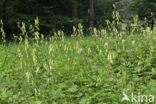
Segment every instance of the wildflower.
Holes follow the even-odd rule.
[[[108,43],[106,43],[104,45],[106,49],[108,47]]]
[[[36,53],[36,49],[33,49],[33,54],[32,52],[33,57],[33,61],[35,65],[37,64],[37,60]]]
[[[90,54],[91,50],[92,49],[88,48],[88,54]]]
[[[102,54],[102,50],[99,50],[99,55],[101,55]]]
[[[108,61],[111,63],[113,63],[112,56],[110,52],[108,55]]]
[[[27,72],[26,74],[27,82],[29,82],[30,76],[30,72]]]
[[[123,45],[125,42],[125,40],[122,40]]]
[[[38,73],[40,68],[38,66],[36,69],[36,73]]]
[[[78,54],[80,54],[82,52],[82,48],[79,48],[78,50]]]
[[[133,39],[132,44],[135,45],[135,40],[134,41]]]
[[[97,36],[97,29],[95,27],[94,29],[93,32],[94,30],[94,35]]]

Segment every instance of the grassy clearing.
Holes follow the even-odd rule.
[[[152,95],[156,96],[156,34],[154,33],[152,34],[124,35],[119,37],[113,36],[99,36],[62,38],[58,39],[53,39],[49,41],[43,40],[37,40],[37,42],[30,42],[25,39],[25,41],[21,43],[10,43],[6,45],[1,44],[0,47],[0,103],[17,104],[132,104],[129,102],[121,102],[122,97],[123,97],[122,93],[124,92],[130,96],[132,92],[135,94]]]

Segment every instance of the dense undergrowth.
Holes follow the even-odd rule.
[[[2,37],[2,42],[0,46],[0,104],[131,104],[131,101],[122,101],[123,93],[124,91],[129,97],[132,93],[136,95],[145,95],[149,96],[152,95],[156,97],[156,30],[151,31],[149,28],[139,30],[139,32],[133,29],[129,35],[125,32],[118,32],[114,27],[111,33],[106,31],[105,29],[99,31],[95,29],[93,35],[85,38],[81,24],[78,30],[74,28],[74,32],[70,38],[65,37],[63,32],[61,30],[53,36],[48,39],[44,39],[44,36],[37,31],[37,24],[35,28],[32,32],[34,38],[28,38],[24,23],[20,29],[22,31],[20,37],[14,36],[16,42],[12,42],[8,43],[5,39],[5,33],[1,27]],[[149,103],[145,98],[143,104]],[[138,99],[135,103],[139,103]]]

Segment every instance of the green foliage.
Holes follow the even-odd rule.
[[[95,0],[95,7],[94,5],[95,11],[95,17],[96,27],[100,27],[101,28],[106,26],[105,20],[112,20],[112,14],[113,8],[113,4],[116,4],[114,3],[120,1],[118,0]]]
[[[125,92],[129,95],[132,93],[139,94],[148,95],[150,94],[156,96],[155,90],[156,86],[156,53],[156,27],[152,32],[149,28],[143,29],[135,29],[140,31],[135,32],[132,30],[130,31],[131,35],[127,35],[127,32],[118,32],[114,35],[114,31],[109,32],[104,29],[100,30],[94,29],[94,33],[88,37],[84,37],[83,26],[79,24],[77,33],[76,30],[72,35],[72,37],[65,37],[64,32],[60,30],[52,36],[47,39],[41,34],[39,32],[39,21],[37,17],[34,24],[29,31],[26,30],[24,21],[20,27],[19,25],[20,35],[14,40],[19,40],[19,42],[9,42],[5,44],[0,44],[0,74],[1,72],[0,81],[0,103],[19,104],[56,104],[77,104],[75,103],[86,104],[131,104],[131,102],[121,102],[122,97],[123,97],[122,93]],[[138,17],[134,17],[134,25],[138,25]],[[31,32],[33,36],[31,37],[27,37],[27,33]],[[2,26],[1,28],[1,33],[3,31]],[[111,33],[113,36],[110,36]]]
[[[156,1],[154,0],[131,0],[131,5],[130,5],[132,10],[136,12],[140,17],[140,18],[144,19],[144,17],[150,16],[151,12],[155,13],[153,14],[156,15],[156,8],[155,10],[156,6]]]
[[[12,1],[8,0],[2,0],[0,3],[0,17],[4,22],[4,28],[6,31],[8,36],[13,33],[18,33],[16,25],[17,25],[17,22],[24,22],[26,25],[27,28],[30,24],[33,24],[33,20],[38,16],[39,17],[41,30],[40,31],[45,33],[48,35],[49,35],[49,31],[51,35],[59,29],[63,30],[69,33],[71,33],[73,25],[73,24],[77,23],[81,23],[85,25],[84,26],[87,30],[88,24],[88,1],[80,0],[78,2],[78,3],[73,2],[73,0],[52,0],[54,1],[49,0],[45,1],[39,0],[25,0],[27,1],[20,0],[16,0]],[[95,12],[95,26],[97,27],[101,27],[106,26],[104,21],[107,19],[111,19],[112,10],[112,5],[116,2],[118,1],[114,0],[104,0],[106,1],[99,0],[95,0],[94,6]],[[72,8],[73,4],[77,5],[78,9],[78,16],[77,18],[73,18],[72,13]]]
[[[32,24],[34,19],[38,16],[41,22],[40,25],[42,28],[41,32],[54,31],[58,29],[63,29],[65,25],[67,29],[68,28],[70,27],[67,25],[77,22],[81,23],[83,21],[80,19],[73,19],[71,14],[72,10],[72,1],[68,0],[60,1],[56,0],[51,2],[50,0],[45,2],[46,1],[32,0],[25,0],[27,1],[19,0],[12,1],[8,0],[3,1],[5,2],[1,2],[0,6],[3,10],[2,12],[0,8],[0,13],[3,15],[1,16],[5,24],[6,25],[4,26],[9,34],[18,29],[17,28],[12,26],[17,24],[17,22],[23,22],[27,24],[25,25],[29,25]]]

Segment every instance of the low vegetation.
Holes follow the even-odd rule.
[[[119,32],[114,27],[109,33],[106,29],[98,30],[94,29],[94,31],[91,36],[84,36],[83,28],[80,24],[78,30],[74,27],[74,31],[70,38],[69,37],[65,37],[63,31],[58,31],[54,36],[46,38],[38,32],[38,20],[35,21],[36,26],[31,29],[32,36],[28,37],[29,34],[27,32],[24,23],[22,23],[22,27],[19,26],[21,32],[20,36],[14,35],[15,42],[7,42],[5,39],[5,32],[3,31],[3,27],[1,27],[2,37],[2,42],[0,45],[0,101],[1,104],[78,104],[131,104],[131,102],[125,101],[122,102],[123,92],[130,96],[132,92],[136,95],[151,95],[156,96],[156,28],[152,31],[148,27],[145,29],[140,29],[139,32],[135,29],[131,30],[129,34],[126,32]]]

